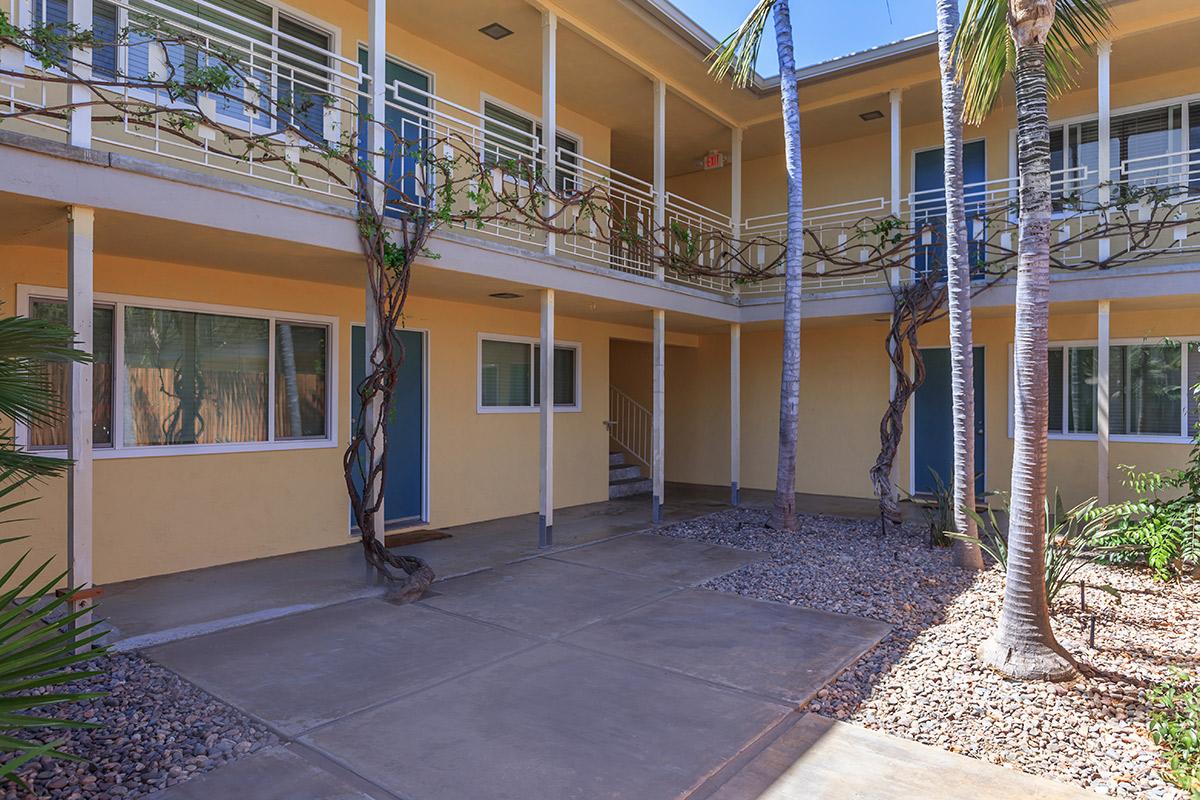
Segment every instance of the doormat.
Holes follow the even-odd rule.
[[[403,532],[385,534],[385,546],[389,548],[406,546],[448,538],[452,535],[439,530],[416,530]]]

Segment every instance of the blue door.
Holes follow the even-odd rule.
[[[429,76],[388,59],[385,77],[387,105],[385,115],[385,171],[388,188],[385,204],[385,214],[395,217],[401,213],[404,201],[425,200],[418,197],[418,170],[424,169],[419,155],[433,135],[428,115],[429,99],[425,94],[430,90]],[[369,99],[363,95],[359,101],[359,147],[361,152],[367,151],[367,119],[369,115]],[[359,48],[359,62],[364,77],[368,70],[368,50]],[[369,93],[369,84],[365,81],[359,86],[362,92]]]
[[[386,522],[391,523],[422,520],[424,513],[424,422],[425,416],[424,365],[424,333],[408,330],[395,330],[394,335],[404,349],[404,357],[393,396],[387,427],[387,459],[385,467],[384,507]],[[356,419],[361,405],[356,389],[365,376],[365,332],[363,326],[352,327],[352,412]]]
[[[931,470],[936,473],[947,486],[951,486],[953,473],[953,434],[950,349],[946,348],[923,348],[921,352],[926,370],[926,379],[918,389],[915,398],[913,439],[915,443],[914,458],[914,474],[915,494],[931,494],[936,486]],[[984,491],[984,367],[984,349],[976,346],[974,355],[976,493],[981,496]]]
[[[943,276],[946,268],[945,225],[945,191],[944,152],[941,147],[916,153],[915,160],[913,208],[914,223],[929,225],[933,230],[933,243],[918,248],[916,259],[916,270],[922,273],[934,270]],[[980,255],[977,239],[982,233],[985,193],[983,184],[986,179],[985,144],[983,139],[965,144],[963,155],[964,179],[964,198],[966,210],[969,258],[974,270]]]

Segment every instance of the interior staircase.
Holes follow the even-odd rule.
[[[609,453],[609,498],[611,499],[649,493],[652,487],[652,480],[644,476],[642,467],[636,464],[629,463],[625,453],[617,451]]]

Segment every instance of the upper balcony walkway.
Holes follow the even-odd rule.
[[[60,68],[46,68],[12,46],[4,48],[0,103],[5,128],[142,157],[353,208],[358,199],[351,169],[311,156],[311,141],[366,150],[372,103],[381,100],[389,138],[387,212],[400,215],[433,197],[441,185],[475,181],[486,174],[494,193],[532,191],[503,163],[519,162],[527,175],[552,174],[560,206],[557,235],[513,217],[456,226],[455,232],[537,253],[550,253],[623,276],[702,291],[724,301],[747,304],[776,301],[782,290],[782,257],[786,241],[786,211],[740,218],[740,198],[729,215],[666,188],[662,153],[655,152],[654,180],[646,180],[585,155],[570,139],[556,139],[549,158],[542,122],[525,125],[441,96],[404,73],[371,75],[365,49],[353,59],[303,26],[239,14],[223,0],[95,0],[92,22],[99,42],[91,55],[94,77],[107,82],[106,103],[95,106],[84,141],[73,130],[68,97],[73,88]],[[1054,262],[1059,272],[1105,268],[1108,263],[1190,264],[1200,243],[1200,147],[1192,147],[1185,132],[1165,152],[1061,169],[1055,173]],[[942,266],[945,201],[941,188],[901,193],[895,179],[890,196],[833,199],[825,192],[805,212],[805,293],[811,295],[863,290],[876,293]],[[997,277],[1015,267],[1017,180],[1007,177],[968,184],[965,189],[971,259]],[[161,88],[145,88],[157,75],[201,69],[218,55],[238,65],[238,78],[228,91],[181,98]],[[9,16],[35,26],[66,22],[67,0],[10,1]],[[182,133],[143,111],[146,106],[197,110],[222,124],[219,129],[200,124]],[[159,29],[179,32],[181,44],[164,44],[144,32],[147,18]],[[881,258],[881,242],[906,236],[911,240]],[[735,147],[732,180],[736,194],[741,182],[740,148]],[[482,202],[475,190],[455,200],[458,208]],[[667,146],[660,120],[655,125],[655,151]],[[663,257],[662,248],[671,251],[678,269]],[[879,172],[898,169],[880,158]]]

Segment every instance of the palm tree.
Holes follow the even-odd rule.
[[[773,16],[780,74],[781,102],[784,126],[785,158],[788,181],[787,212],[787,239],[785,249],[785,267],[783,353],[781,373],[777,482],[772,521],[774,527],[791,532],[797,530],[795,484],[799,417],[800,345],[803,239],[803,194],[799,113],[789,0],[760,0],[742,24],[712,52],[711,73],[719,79],[732,74],[735,84],[745,86],[752,80],[759,50],[768,18]]]
[[[953,46],[959,25],[958,0],[937,0],[938,40],[944,141],[946,257],[949,313],[953,418],[953,517],[955,530],[966,534],[968,539],[954,539],[953,550],[955,563],[963,568],[982,569],[983,563],[973,511],[975,503],[975,412],[971,282],[963,181],[962,89],[957,78]]]
[[[1071,68],[1078,64],[1074,49],[1087,49],[1106,29],[1110,20],[1103,0],[967,0],[963,24],[955,41],[967,121],[979,121],[990,109],[1006,72],[1014,71],[1018,123],[1019,229],[1014,356],[1015,371],[1014,442],[1008,546],[1009,553],[1003,606],[996,630],[980,650],[984,663],[1013,678],[1063,680],[1075,674],[1075,662],[1055,638],[1050,624],[1044,576],[1048,415],[1047,350],[1050,282],[1051,182],[1048,111],[1048,97],[1070,85]]]

